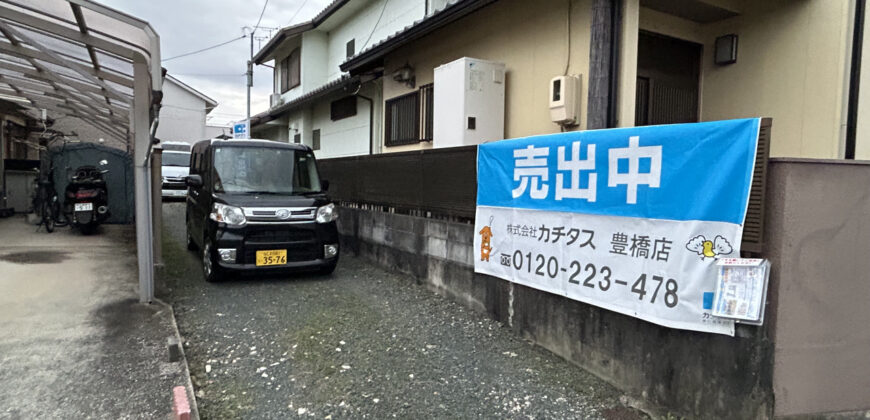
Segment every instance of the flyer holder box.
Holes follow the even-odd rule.
[[[718,271],[713,306],[712,315],[718,317],[732,319],[736,322],[760,326],[763,322],[770,267],[769,261],[761,259],[724,258],[717,261]]]

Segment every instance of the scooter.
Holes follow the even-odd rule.
[[[85,235],[93,234],[99,225],[105,221],[110,215],[108,204],[108,192],[104,176],[109,170],[101,170],[93,166],[81,166],[76,169],[65,191],[65,213],[72,226],[76,227]],[[99,165],[104,166],[108,164],[104,159]]]

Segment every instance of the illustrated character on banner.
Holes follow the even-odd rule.
[[[495,216],[491,216],[488,224],[481,229],[479,233],[481,236],[481,261],[489,261],[492,249],[491,244],[491,240],[493,233],[491,227],[494,217]]]
[[[690,240],[686,245],[686,248],[691,251],[700,255],[702,260],[706,258],[716,258],[720,256],[731,254],[734,251],[731,245],[722,235],[717,235],[713,241],[708,240],[702,235],[698,235]]]

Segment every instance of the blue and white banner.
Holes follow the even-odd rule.
[[[478,187],[474,270],[669,327],[733,335],[733,321],[711,316],[717,269],[716,258],[738,256],[752,179],[760,122],[759,118],[715,122],[575,132],[530,137],[483,144],[478,147]]]

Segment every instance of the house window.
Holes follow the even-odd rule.
[[[294,135],[294,143],[298,144],[301,143],[301,135],[302,134],[298,133]]]
[[[352,39],[346,43],[346,58],[349,58],[354,56],[355,52],[355,39]]]
[[[280,67],[281,79],[281,92],[283,93],[299,85],[301,81],[300,74],[300,49],[296,47],[285,59],[281,61]]]
[[[433,131],[434,89],[434,85],[431,83],[420,87],[420,96],[422,124],[421,140],[426,141],[432,141],[433,137]]]
[[[432,141],[434,120],[433,116],[434,104],[434,84],[422,85],[417,91],[386,101],[385,146],[393,146],[417,143],[421,141]]]
[[[27,159],[28,150],[26,139],[22,138],[11,138],[12,144],[12,152],[10,156],[13,159]]]
[[[278,66],[279,76],[279,82],[278,82],[281,94],[285,92],[289,89],[287,81],[288,77],[288,64],[289,56],[282,59]]]
[[[385,146],[396,146],[416,143],[420,141],[419,130],[419,93],[416,91],[386,101],[385,106]]]
[[[317,129],[312,131],[312,149],[315,150],[320,150],[320,129]]]
[[[331,120],[335,121],[338,120],[354,116],[357,114],[357,100],[356,96],[349,96],[344,98],[331,102]]]

